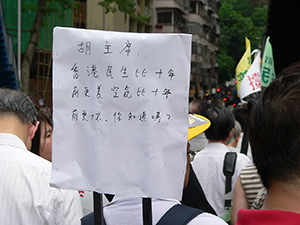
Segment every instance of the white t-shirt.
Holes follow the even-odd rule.
[[[104,207],[104,217],[107,225],[114,225],[118,224],[127,225],[143,225],[142,214],[142,198],[126,198],[128,199],[123,199],[115,201],[111,203]],[[156,199],[152,199],[152,212],[153,224],[156,224],[160,219],[170,208],[179,203],[180,202],[176,200]],[[220,218],[211,214],[203,212],[188,223],[188,225],[211,225],[209,224],[218,225],[226,225],[226,223]]]
[[[225,154],[230,150],[223,144],[221,143],[209,143],[204,149],[197,153],[194,160],[192,164],[194,171],[200,183],[206,197],[208,201],[213,208],[216,212],[218,216],[222,217],[227,211],[224,207],[225,183],[225,176],[223,173],[223,166]],[[232,177],[232,191],[239,175],[241,170],[247,166],[252,164],[251,160],[245,155],[237,152],[237,157],[235,171]]]
[[[14,135],[1,133],[0,138],[0,225],[15,225],[19,224],[34,225],[39,225],[43,224],[52,225],[67,225],[81,224],[80,220],[82,216],[81,204],[78,192],[74,191],[51,188],[49,184],[51,171],[51,163],[48,161],[28,151],[21,139]]]
[[[244,133],[242,132],[236,148],[235,151],[236,152],[240,152],[241,150],[243,137]],[[252,152],[251,147],[249,142],[248,145],[247,155],[252,162],[253,162]]]

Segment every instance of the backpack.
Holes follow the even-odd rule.
[[[161,218],[156,225],[185,225],[187,224],[194,218],[198,215],[202,213],[204,211],[194,208],[184,205],[180,204],[176,204],[165,213]]]
[[[165,213],[160,219],[156,225],[185,225],[191,221],[191,220],[204,211],[197,209],[187,206],[180,204],[176,204]],[[94,225],[94,212],[85,216],[81,219],[82,225]],[[106,225],[105,220],[104,221],[104,225]]]

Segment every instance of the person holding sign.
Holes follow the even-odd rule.
[[[82,216],[81,203],[77,192],[74,191],[51,188],[49,184],[51,171],[51,163],[48,161],[30,152],[33,138],[39,124],[37,120],[37,113],[34,104],[26,94],[19,91],[8,89],[0,89],[0,171],[1,175],[0,180],[0,224],[10,225],[23,224],[37,225],[44,224],[54,225],[79,224]]]
[[[124,199],[121,199],[113,202],[104,207],[104,220],[107,225],[114,224],[130,225],[135,224],[143,224],[142,211],[142,198],[128,198]],[[159,199],[153,198],[151,200],[152,206],[153,224],[175,224],[181,225],[177,220],[176,223],[172,222],[177,215],[173,214],[172,210],[177,207],[177,214],[184,213],[187,206],[181,205],[178,200],[166,199]],[[188,207],[196,212],[195,217],[191,217],[189,222],[185,223],[186,224],[191,225],[195,224],[200,225],[212,224],[217,225],[222,225],[226,224],[221,218],[205,212],[199,211],[195,209]],[[190,113],[189,119],[190,127],[189,125],[188,140],[189,140],[203,132],[210,126],[210,122],[205,118],[201,116],[191,115]],[[190,157],[189,143],[187,149],[187,162],[185,178],[184,182],[184,186],[186,186],[188,182],[189,173],[190,167]],[[89,214],[82,219],[82,225],[94,225],[93,214]],[[185,209],[184,209],[179,206],[183,206]]]

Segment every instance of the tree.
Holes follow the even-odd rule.
[[[29,93],[30,77],[30,69],[31,65],[34,55],[39,38],[41,28],[43,24],[43,20],[45,15],[54,13],[55,12],[59,12],[58,8],[59,4],[63,9],[68,9],[73,8],[75,9],[79,7],[78,4],[74,4],[72,0],[39,0],[38,4],[34,3],[24,6],[24,10],[38,10],[32,28],[30,37],[25,53],[23,54],[21,68],[21,79],[22,91]],[[58,15],[61,17],[64,15]],[[49,3],[47,6],[47,2]]]
[[[115,13],[117,10],[117,9],[114,5],[114,3],[118,6],[118,10],[127,14],[134,19],[138,21],[138,23],[143,24],[145,24],[149,19],[149,17],[144,15],[141,15],[136,12],[136,4],[134,1],[130,0],[104,0],[97,3],[106,9],[106,13],[113,12],[111,13]]]
[[[232,78],[230,75],[235,68],[235,63],[234,59],[230,56],[229,56],[223,52],[222,52],[218,55],[219,63],[219,68],[218,73],[223,75],[221,76],[219,76],[219,83],[224,83]]]
[[[262,37],[264,32],[264,26],[266,22],[267,9],[263,7],[259,6],[255,6],[251,5],[249,0],[221,0],[221,6],[218,11],[220,20],[220,25],[221,33],[219,39],[220,53],[218,58],[219,68],[219,81],[223,82],[230,79],[234,77],[235,73],[235,68],[242,56],[245,51],[245,36],[251,41],[251,49],[260,48],[261,44]]]

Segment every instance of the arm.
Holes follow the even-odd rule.
[[[249,209],[249,207],[245,192],[242,186],[241,180],[239,176],[238,178],[235,185],[234,190],[232,207],[231,216],[231,224],[234,225],[235,225],[237,217],[237,213],[239,209],[243,208],[245,209]]]

